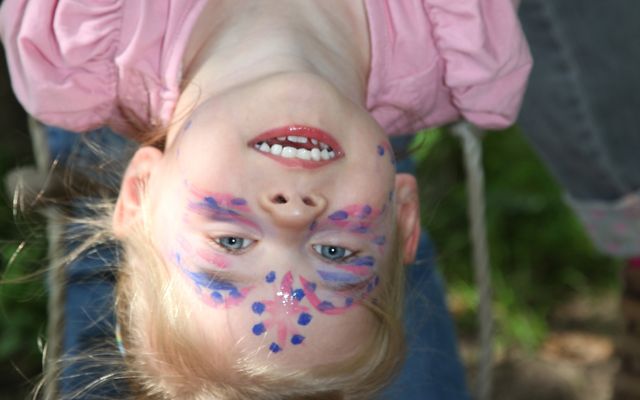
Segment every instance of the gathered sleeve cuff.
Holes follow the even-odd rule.
[[[435,45],[445,63],[444,82],[451,90],[453,103],[465,119],[479,126],[489,128],[501,128],[513,123],[519,111],[532,63],[530,52],[518,21],[511,1],[499,0],[491,0],[454,2],[449,0],[426,0],[424,3],[434,27]]]
[[[385,1],[369,0],[367,4],[372,27],[378,27],[371,30],[372,60],[367,106],[389,134],[407,133],[427,127],[437,126],[463,118],[482,128],[493,129],[506,127],[515,121],[521,104],[532,63],[530,52],[517,18],[512,0],[429,0]]]
[[[193,12],[195,3],[204,4],[205,0],[187,0],[179,2],[164,0],[127,2],[123,0],[5,0],[0,10],[0,33],[4,46],[14,92],[26,111],[44,123],[79,132],[107,125],[123,133],[134,133],[138,129],[131,121],[147,126],[154,126],[168,123],[179,94],[182,53],[192,26],[199,12]]]

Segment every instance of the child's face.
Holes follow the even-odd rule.
[[[150,223],[156,245],[184,286],[184,293],[193,307],[194,319],[218,346],[227,346],[244,354],[262,354],[274,360],[285,360],[289,367],[302,367],[342,360],[370,338],[375,323],[371,314],[361,303],[374,297],[381,273],[390,265],[390,245],[396,232],[394,160],[386,136],[366,112],[347,99],[320,86],[317,91],[273,90],[273,86],[257,86],[249,97],[236,91],[213,98],[197,107],[181,129],[170,137],[167,150],[153,166],[149,185]],[[272,149],[281,147],[316,148],[321,152],[320,161],[314,161],[318,151],[310,149],[310,161],[270,154]],[[306,145],[279,140],[283,136],[306,137]],[[336,156],[324,161],[322,151],[328,145]]]

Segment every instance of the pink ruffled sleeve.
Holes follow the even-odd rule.
[[[367,0],[366,5],[369,18],[372,48],[372,61],[367,98],[368,109],[389,134],[411,133],[426,127],[437,126],[463,118],[483,128],[503,128],[513,123],[519,110],[532,64],[530,52],[517,18],[512,0],[466,0],[462,1],[442,0]]]
[[[151,1],[97,0],[5,0],[0,11],[0,33],[4,46],[14,92],[27,112],[46,123],[75,131],[83,131],[107,124],[126,134],[135,131],[128,123],[130,115],[125,116],[121,111],[125,109],[133,115],[133,119],[149,125],[168,123],[179,92],[182,54],[192,27],[206,0],[155,0]]]

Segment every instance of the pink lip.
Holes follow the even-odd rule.
[[[344,152],[342,148],[335,138],[329,134],[319,129],[301,125],[290,125],[273,129],[265,132],[253,139],[248,143],[249,147],[254,148],[254,144],[284,136],[302,136],[324,142],[332,148],[336,155],[333,159],[320,161],[304,160],[296,158],[286,158],[257,150],[261,154],[289,167],[299,167],[309,169],[317,168],[337,160],[344,156]]]

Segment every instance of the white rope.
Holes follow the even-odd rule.
[[[480,334],[480,355],[478,359],[478,369],[476,395],[477,400],[489,400],[491,396],[492,382],[493,352],[493,326],[491,280],[489,265],[489,255],[485,216],[484,175],[482,164],[482,145],[480,140],[482,133],[478,128],[466,122],[459,122],[452,127],[452,133],[460,139],[463,148],[468,190],[468,210],[470,221],[470,233],[473,249],[473,261],[476,284],[479,295],[478,315]]]

